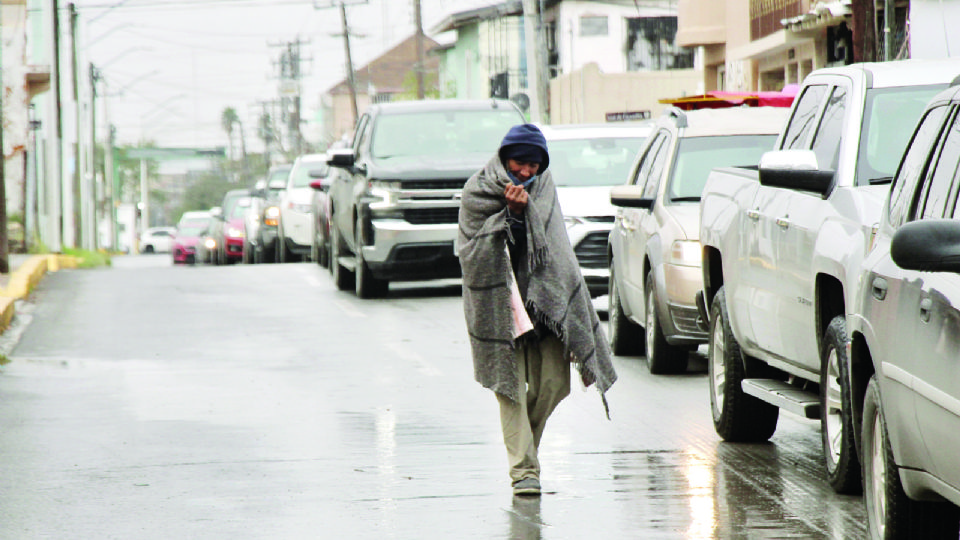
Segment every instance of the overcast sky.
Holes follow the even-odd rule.
[[[132,143],[142,139],[155,140],[162,146],[199,147],[226,146],[226,136],[219,124],[222,110],[232,106],[241,117],[250,149],[263,148],[256,138],[255,125],[261,110],[261,101],[278,99],[278,63],[283,45],[300,40],[302,61],[302,106],[304,119],[311,119],[319,103],[319,95],[345,77],[340,15],[337,0],[75,0],[79,15],[79,44],[86,61],[99,66],[107,82],[108,95],[109,113],[120,143]],[[350,32],[354,68],[363,66],[414,32],[413,0],[346,0]],[[449,13],[496,3],[488,0],[422,0],[422,20],[426,31]]]

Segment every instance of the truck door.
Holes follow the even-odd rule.
[[[836,214],[831,204],[825,204],[820,194],[793,190],[783,190],[788,198],[786,212],[776,218],[776,225],[780,233],[778,237],[778,278],[780,289],[777,320],[781,342],[774,346],[781,347],[777,353],[811,369],[819,369],[820,359],[816,328],[817,323],[815,293],[814,249],[824,222]],[[852,179],[854,170],[839,171],[840,154],[844,143],[844,132],[859,130],[859,125],[847,126],[846,118],[850,117],[850,81],[838,77],[830,89],[810,146],[816,155],[819,169],[832,170]],[[855,239],[825,238],[826,241],[843,243],[856,242]]]

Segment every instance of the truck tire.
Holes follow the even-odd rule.
[[[714,297],[710,313],[710,336],[708,358],[708,367],[711,408],[714,426],[717,433],[723,440],[731,442],[760,442],[768,440],[775,432],[779,416],[779,408],[743,392],[741,384],[745,376],[745,367],[740,348],[730,326],[724,288],[721,286]]]
[[[386,296],[389,286],[389,281],[377,278],[373,275],[363,258],[362,244],[358,227],[356,236],[355,275],[355,292],[357,297],[365,299],[380,298]]]
[[[611,258],[608,287],[608,318],[610,338],[610,346],[614,354],[620,356],[639,355],[644,353],[643,329],[627,318],[623,311],[615,276],[614,265]]]
[[[849,369],[846,347],[847,338],[845,320],[844,316],[836,316],[830,322],[825,333],[821,353],[821,377],[820,381],[821,405],[821,432],[824,458],[828,481],[836,493],[857,494],[861,492],[861,471],[855,443],[855,429],[853,400],[850,385]]]
[[[335,225],[331,230],[331,250],[330,267],[332,274],[333,280],[338,290],[347,291],[354,289],[354,281],[355,277],[354,273],[342,266],[339,261],[339,257],[343,254],[338,229]]]
[[[960,510],[949,502],[915,501],[907,497],[902,485],[890,442],[881,400],[879,383],[874,375],[869,381],[864,402],[862,433],[862,442],[864,473],[864,497],[868,518],[868,538],[878,540],[928,538],[957,538],[960,521]]]
[[[646,352],[648,369],[651,374],[672,374],[686,371],[689,353],[689,348],[673,346],[667,342],[662,329],[661,320],[658,316],[656,286],[652,270],[647,276],[645,284],[645,306],[646,310],[645,327],[645,334]]]

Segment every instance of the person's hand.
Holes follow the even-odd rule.
[[[523,213],[528,201],[528,195],[523,186],[511,184],[506,186],[504,193],[509,210],[514,214],[521,214]]]

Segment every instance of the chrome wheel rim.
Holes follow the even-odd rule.
[[[826,455],[828,468],[832,471],[839,461],[842,448],[843,430],[843,414],[842,391],[839,368],[839,356],[835,348],[831,348],[827,357],[826,374],[826,387],[824,391],[824,419],[825,439],[827,443]]]
[[[711,371],[711,379],[714,415],[714,419],[719,419],[723,412],[724,403],[723,394],[723,390],[725,383],[725,366],[724,361],[725,351],[723,335],[722,320],[717,320],[714,324],[709,351],[709,359]]]
[[[648,291],[647,296],[645,335],[646,340],[647,354],[648,359],[652,358],[656,353],[655,344],[655,327],[657,323],[654,302],[654,297],[653,293]]]
[[[868,472],[869,478],[869,484],[867,488],[872,496],[872,504],[868,504],[868,509],[872,514],[872,521],[875,525],[878,538],[885,538],[885,523],[883,518],[885,514],[886,500],[886,458],[881,417],[878,410],[873,419],[873,426],[871,456],[871,465]]]

